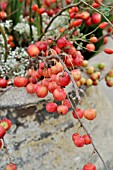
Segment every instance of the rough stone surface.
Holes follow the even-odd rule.
[[[43,101],[36,106],[32,105],[28,106],[14,109],[8,108],[10,109],[4,109],[0,110],[0,116],[6,116],[12,119],[14,124],[9,135],[8,133],[5,138],[8,145],[7,145],[15,163],[18,165],[18,170],[38,170],[36,169],[45,170],[54,170],[52,169],[59,170],[81,170],[83,165],[87,162],[91,161],[96,164],[98,170],[104,170],[103,164],[95,153],[91,160],[90,158],[93,151],[92,146],[86,146],[82,148],[76,148],[73,143],[71,139],[71,135],[78,130],[79,125],[78,125],[76,120],[73,120],[72,116],[70,111],[66,116],[58,116],[56,112],[56,114],[50,114],[45,111],[45,102]],[[113,143],[112,143],[113,129],[112,123],[113,119],[113,108],[110,101],[108,100],[106,96],[102,90],[102,86],[95,89],[91,88],[87,94],[87,100],[84,101],[82,105],[83,108],[91,106],[96,108],[98,114],[96,120],[90,122],[84,119],[82,120],[91,133],[94,138],[94,141],[98,149],[109,167],[109,170],[113,170]],[[4,150],[2,150],[0,156],[1,163],[0,164],[0,170],[4,169],[4,167],[8,159],[6,155],[4,155]],[[81,129],[80,132],[81,134],[85,134]]]

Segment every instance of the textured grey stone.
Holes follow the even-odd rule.
[[[65,116],[57,116],[55,117],[45,111],[45,103],[41,102],[39,107],[38,105],[32,113],[32,106],[26,107],[30,108],[24,114],[24,110],[26,110],[25,106],[21,108],[17,109],[4,109],[0,111],[1,116],[5,114],[6,116],[11,118],[15,124],[12,129],[9,135],[7,134],[5,138],[8,145],[9,151],[13,157],[13,161],[18,165],[18,170],[38,170],[36,169],[45,170],[54,170],[52,169],[59,170],[82,170],[82,166],[89,161],[90,161],[96,164],[98,170],[104,170],[103,165],[96,153],[93,156],[91,161],[90,157],[93,151],[92,145],[86,146],[82,148],[76,148],[73,143],[71,139],[71,135],[75,132],[77,132],[78,126],[77,121],[72,118],[71,111]],[[87,93],[88,99],[83,101],[82,107],[85,108],[91,106],[97,109],[97,117],[94,121],[90,121],[83,119],[84,123],[91,133],[94,139],[95,144],[109,167],[109,170],[113,170],[113,142],[112,144],[113,128],[112,124],[113,118],[113,108],[111,103],[102,90],[102,86],[100,87],[96,87],[96,89],[90,88]],[[2,170],[7,162],[7,157],[2,150],[0,156],[0,161],[1,159],[0,168]],[[41,123],[37,117],[38,114],[44,118]],[[84,134],[83,129],[79,133]]]

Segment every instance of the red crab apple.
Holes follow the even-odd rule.
[[[62,37],[64,38],[60,38],[57,42],[57,46],[60,48],[64,48],[67,44],[67,41],[65,37]]]
[[[48,88],[45,86],[41,84],[38,84],[36,88],[36,94],[39,98],[43,98],[47,96],[48,92]]]
[[[87,135],[89,134],[86,134],[82,136],[85,142],[85,145],[91,144],[91,138]]]
[[[76,110],[71,112],[73,113],[72,114],[75,119],[78,119],[79,116],[80,120],[83,116],[84,111],[80,108],[76,108]],[[78,114],[78,118],[77,116]],[[76,114],[77,114],[77,115],[76,116]]]
[[[58,73],[56,77],[56,83],[61,86],[67,86],[70,82],[70,77],[67,72],[63,72],[65,73]]]
[[[35,93],[34,92],[34,84],[33,83],[29,83],[28,85],[27,83],[26,90],[27,92],[31,94]]]
[[[102,4],[96,3],[94,2],[92,5],[93,8],[99,8],[101,5]]]
[[[12,123],[9,119],[5,118],[0,121],[0,126],[3,126],[6,131],[10,129],[12,125]]]
[[[71,71],[71,73],[75,81],[79,81],[81,78],[81,74],[80,70],[76,69],[75,69]]]
[[[55,100],[61,101],[65,99],[66,97],[66,93],[64,89],[59,87],[55,89],[53,93],[53,96]]]
[[[85,165],[84,164],[83,170],[96,170],[96,166],[94,164],[90,163],[89,163]]]
[[[90,109],[90,108],[87,109],[85,109],[84,112],[84,117],[89,120],[91,120],[95,119],[97,114],[95,109],[91,109],[93,108]]]
[[[38,10],[38,6],[35,4],[33,4],[32,7],[32,11],[36,12]]]
[[[0,88],[5,88],[7,85],[7,80],[6,80],[2,78],[0,78]]]
[[[83,147],[85,143],[84,139],[80,136],[81,137],[77,137],[74,141],[75,146],[79,147]]]
[[[6,131],[3,126],[0,125],[0,139],[4,137],[6,133]]]
[[[80,134],[78,133],[74,133],[72,136],[72,140],[75,141],[79,136],[80,138]]]
[[[35,44],[38,48],[40,51],[46,51],[47,49],[47,42],[41,41],[36,42]]]
[[[49,81],[48,88],[49,92],[51,93],[55,92],[54,91],[58,86],[56,82],[54,81],[50,82]]]
[[[95,51],[95,45],[91,43],[89,44],[88,45],[87,43],[86,48],[88,52],[92,52]]]
[[[99,13],[95,12],[92,14],[92,23],[95,24],[99,24],[101,20],[101,15]]]
[[[65,105],[59,105],[57,108],[57,112],[60,114],[64,115],[67,114],[68,110],[68,107]]]
[[[64,99],[63,101],[63,105],[65,105],[69,108],[71,108],[71,104],[69,100],[68,99]]]
[[[28,80],[27,78],[20,76],[18,76],[14,78],[14,85],[17,87],[23,87],[27,84]]]
[[[94,0],[96,4],[97,3],[99,4],[102,3],[102,0]]]
[[[57,110],[57,104],[52,102],[50,102],[46,104],[46,110],[49,112],[56,112]]]
[[[29,45],[27,49],[27,53],[28,53],[30,57],[36,57],[34,56],[39,55],[40,52],[37,46],[33,44]]]
[[[7,164],[5,170],[17,170],[17,168],[15,164],[11,163],[9,164]]]
[[[107,27],[108,25],[108,23],[107,22],[103,22],[99,24],[99,28],[103,29]]]

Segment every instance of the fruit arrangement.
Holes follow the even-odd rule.
[[[106,170],[108,169],[103,159],[95,146],[91,134],[89,133],[81,119],[85,119],[92,122],[98,114],[94,108],[87,108],[83,110],[80,106],[82,101],[82,95],[85,95],[85,89],[91,86],[97,86],[101,78],[102,72],[106,66],[106,63],[101,62],[96,66],[89,66],[88,59],[98,52],[101,45],[108,43],[108,36],[112,37],[113,33],[113,19],[109,12],[112,10],[112,5],[105,6],[102,1],[103,0],[85,1],[81,0],[77,2],[76,1],[66,0],[62,3],[57,0],[48,0],[38,1],[26,0],[27,1],[20,0],[12,2],[9,0],[9,2],[5,1],[0,4],[1,11],[0,12],[0,30],[3,41],[1,45],[4,50],[1,55],[2,59],[1,61],[5,68],[11,54],[16,50],[16,47],[20,48],[22,47],[26,52],[26,58],[16,56],[17,65],[11,66],[13,67],[6,72],[2,71],[0,75],[0,88],[4,90],[8,88],[8,86],[14,86],[19,88],[24,87],[29,94],[34,94],[39,98],[44,98],[50,94],[53,96],[53,101],[46,103],[46,110],[52,113],[57,112],[62,116],[66,114],[71,110],[73,118],[80,123],[80,127],[86,132],[82,135],[76,131],[72,136],[72,141],[76,147],[82,147],[89,144],[93,146],[94,150],[98,155],[102,161]],[[4,146],[8,155],[9,155],[4,138],[7,130],[9,130],[12,124],[10,120],[5,118],[0,121],[0,150]],[[29,29],[29,33],[28,36],[25,30],[22,33],[18,31],[19,19],[23,14],[24,22]],[[105,77],[106,85],[113,88],[113,69],[111,69]],[[97,170],[96,165],[90,162],[83,166],[83,170]],[[8,18],[12,19],[14,29],[6,29],[5,25]],[[17,169],[16,165],[12,162],[9,156],[10,161],[5,170],[15,170]],[[25,65],[24,70],[20,75],[14,71],[21,65]],[[113,53],[113,48],[104,48],[103,52],[111,56]],[[70,85],[74,92],[74,97],[73,92],[69,93],[65,88]],[[65,17],[65,21],[63,27],[61,26],[62,18]],[[56,26],[57,21],[60,20],[60,24]],[[12,4],[15,3],[15,9]],[[105,13],[101,10],[104,9]],[[105,30],[105,33],[102,31]],[[25,8],[25,10],[21,10]]]

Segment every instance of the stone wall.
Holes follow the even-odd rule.
[[[13,158],[13,160],[18,166],[18,170],[54,170],[52,169],[59,170],[81,170],[83,165],[87,162],[90,161],[96,164],[98,170],[104,170],[103,165],[96,153],[93,156],[91,161],[90,159],[91,154],[93,150],[92,146],[86,146],[82,148],[76,148],[73,143],[71,139],[72,134],[77,131],[78,125],[76,121],[72,118],[71,111],[65,116],[58,116],[58,114],[50,114],[45,111],[45,100],[38,102],[38,105],[30,104],[21,107],[9,108],[4,108],[0,110],[0,115],[5,116],[12,119],[14,124],[9,135],[8,133],[5,138],[7,143],[8,148]],[[82,106],[83,108],[91,106],[96,108],[98,114],[96,120],[90,122],[84,119],[83,121],[86,126],[89,130],[94,138],[94,141],[98,149],[103,157],[109,168],[109,170],[113,170],[113,143],[111,142],[113,137],[113,128],[112,124],[113,118],[113,107],[108,99],[102,90],[102,86],[95,88],[90,88],[87,93],[88,98],[83,102]],[[1,161],[0,165],[0,169],[3,170],[7,161],[7,155],[4,155],[4,151],[1,151],[0,158]],[[81,135],[83,132],[81,129]]]

